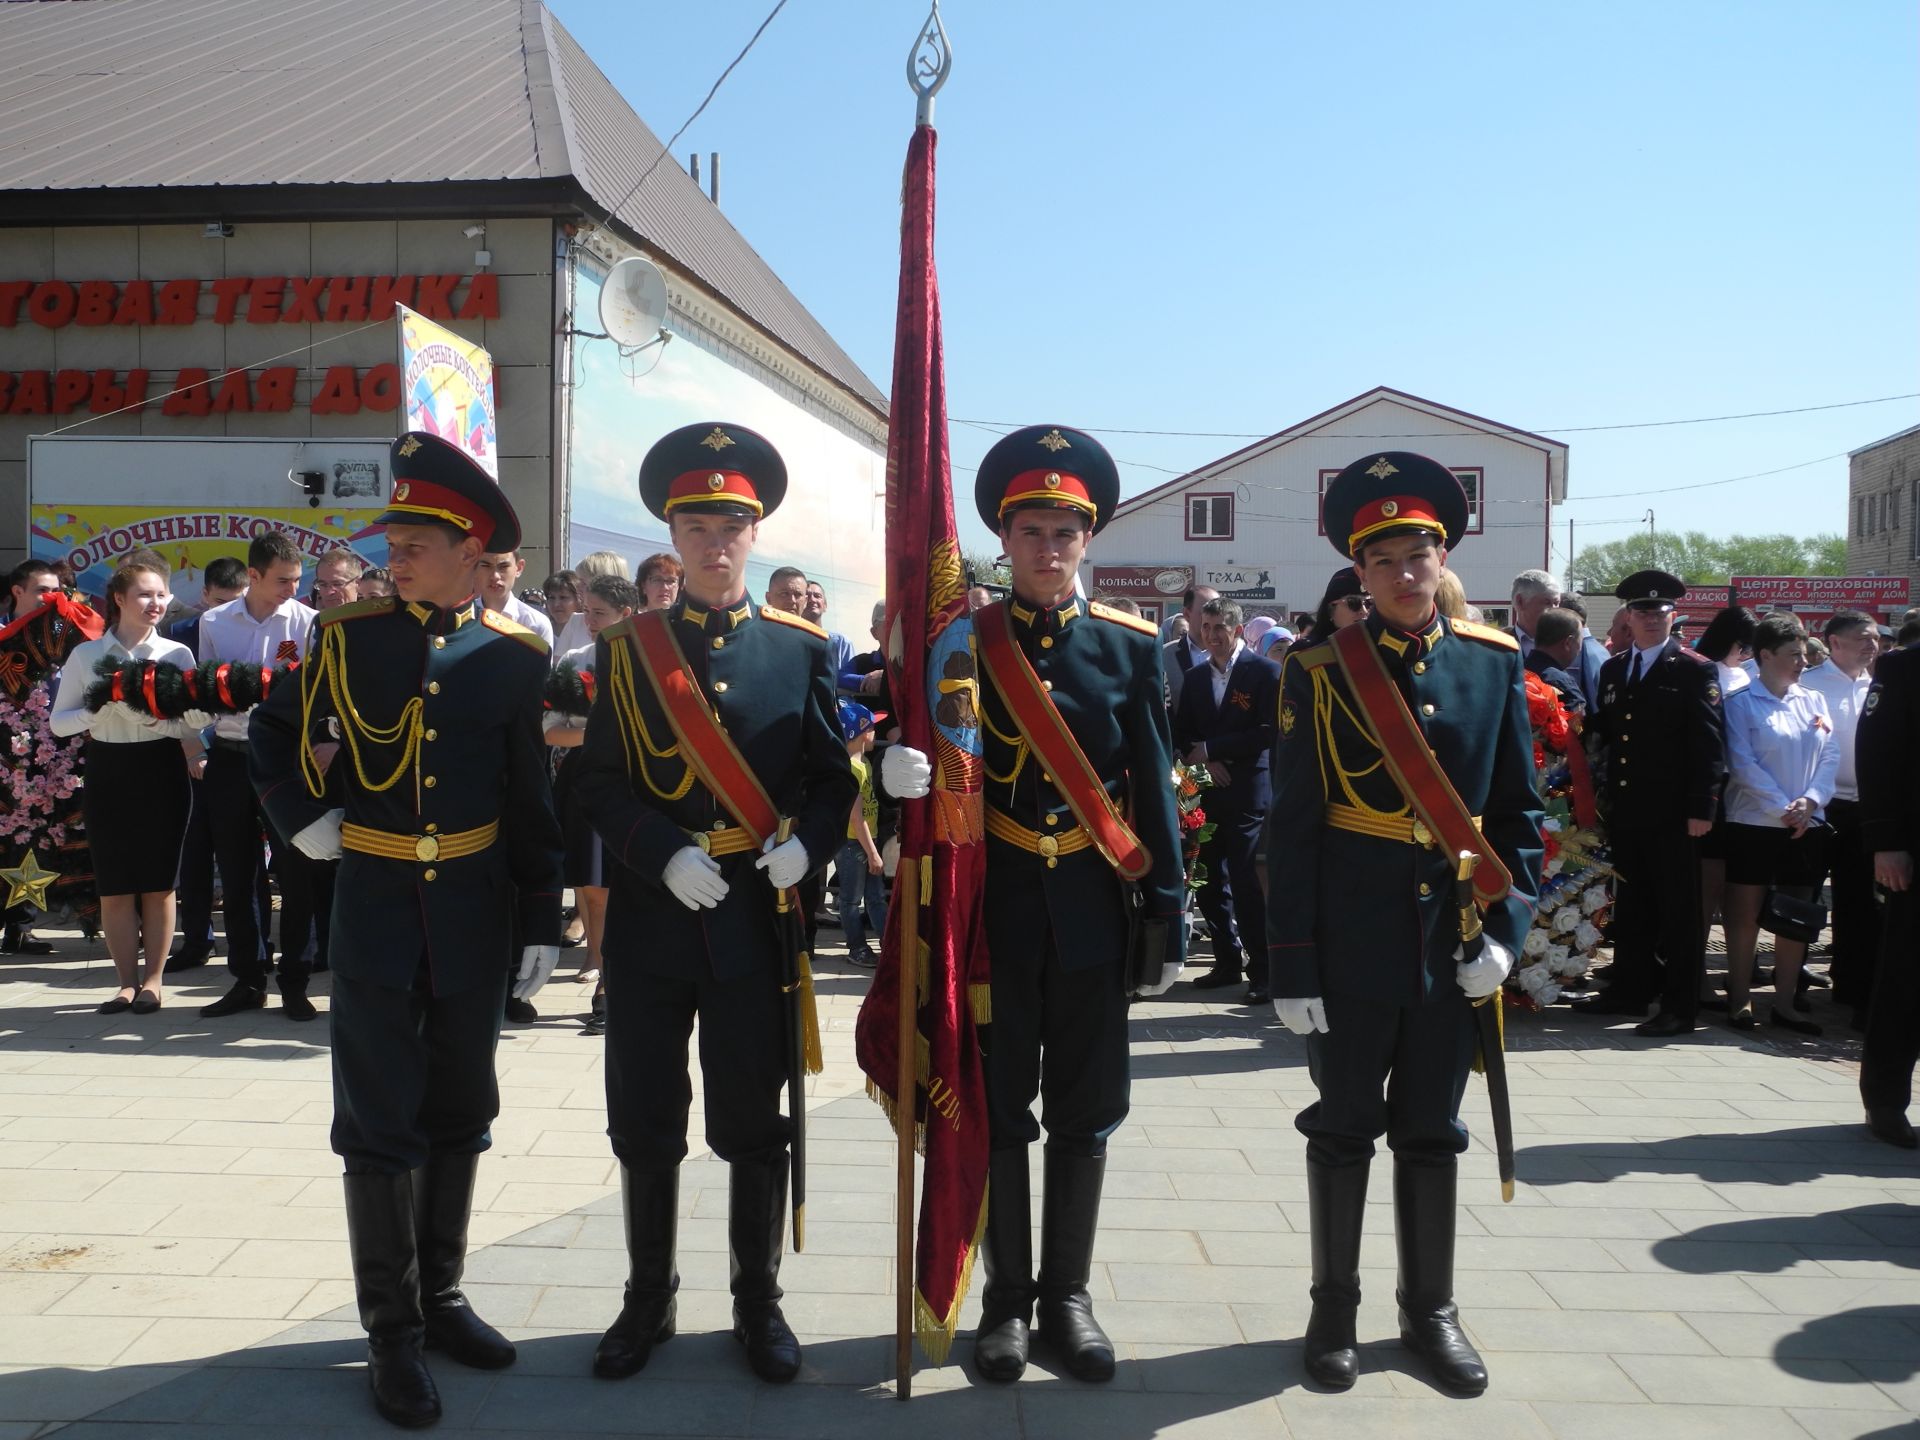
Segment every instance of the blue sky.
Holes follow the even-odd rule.
[[[952,417],[1166,430],[1270,433],[1380,383],[1570,441],[1570,505],[1556,513],[1555,563],[1564,559],[1568,515],[1582,545],[1627,535],[1651,506],[1661,529],[1842,531],[1846,512],[1846,451],[1920,421],[1920,400],[1764,420],[1580,434],[1562,428],[1807,406],[1920,390],[1920,174],[1914,59],[1920,22],[1907,0],[1849,0],[1827,5],[1689,0],[1579,7],[1533,3],[1165,4],[948,1],[956,69],[940,100],[939,248]],[[675,150],[723,153],[722,210],[883,389],[890,376],[900,167],[914,118],[904,58],[925,11],[916,0],[792,0]],[[771,0],[640,7],[614,0],[548,0],[661,139],[677,128],[770,8]],[[1240,447],[1242,439],[1105,434],[1130,494]],[[993,435],[955,423],[955,463],[973,465]],[[1841,454],[1770,479],[1681,488]]]

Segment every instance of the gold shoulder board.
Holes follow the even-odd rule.
[[[1124,611],[1117,610],[1100,602],[1089,602],[1089,612],[1092,616],[1158,637],[1158,627],[1143,618]]]
[[[487,628],[520,641],[542,656],[549,654],[549,646],[537,633],[498,612],[482,608],[481,621]]]
[[[761,618],[790,626],[802,630],[823,640],[828,639],[828,632],[810,621],[786,611],[763,605],[759,612]]]
[[[1510,650],[1519,650],[1519,643],[1516,638],[1498,629],[1462,620],[1454,620],[1451,625],[1455,634]]]

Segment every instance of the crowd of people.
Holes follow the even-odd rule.
[[[1604,835],[1612,890],[1551,931],[1607,927],[1613,962],[1578,1010],[1671,1039],[1716,1009],[1736,1031],[1755,1030],[1754,988],[1771,986],[1767,1026],[1811,1036],[1809,947],[1831,928],[1831,985],[1867,1039],[1861,1091],[1874,1136],[1913,1148],[1906,1111],[1920,1033],[1913,867],[1920,788],[1920,611],[1894,632],[1856,610],[1831,615],[1816,641],[1793,614],[1722,610],[1682,645],[1684,581],[1655,569],[1625,577],[1606,640],[1589,633],[1583,601],[1539,569],[1513,578],[1510,629],[1486,625],[1445,563],[1467,507],[1451,471],[1407,451],[1363,456],[1327,487],[1324,529],[1344,558],[1314,613],[1286,626],[1198,585],[1164,631],[1076,587],[1080,560],[1117,500],[1118,474],[1091,435],[1052,425],[1006,435],[982,461],[975,499],[1008,553],[1012,586],[969,590],[985,836],[981,920],[992,965],[981,1066],[990,1154],[976,1371],[990,1382],[1017,1379],[1037,1342],[1084,1381],[1115,1373],[1088,1287],[1109,1136],[1127,1115],[1127,1005],[1180,982],[1195,926],[1212,942],[1196,991],[1237,988],[1307,1042],[1317,1100],[1302,1113],[1313,1250],[1307,1371],[1335,1390],[1354,1384],[1362,1216],[1376,1140],[1392,1148],[1400,1336],[1446,1390],[1477,1395],[1488,1378],[1452,1301],[1459,1111],[1470,1065],[1500,1066],[1492,999],[1512,980],[1553,902],[1535,696],[1578,749],[1581,823]],[[116,985],[102,1014],[162,1009],[167,973],[208,959],[217,884],[231,983],[200,1015],[214,1020],[264,1007],[271,984],[288,1021],[311,1021],[310,976],[331,971],[332,1052],[351,1251],[376,1407],[398,1425],[431,1424],[440,1405],[421,1347],[491,1370],[516,1356],[459,1289],[476,1165],[498,1103],[491,1058],[502,1018],[525,1021],[570,942],[595,990],[586,1024],[606,1036],[609,1134],[621,1168],[628,1285],[593,1372],[631,1376],[676,1328],[675,1232],[697,1019],[710,1146],[728,1166],[733,1327],[753,1374],[784,1383],[801,1365],[779,1284],[795,1116],[814,940],[831,874],[851,963],[872,968],[891,907],[901,805],[930,793],[933,761],[898,741],[877,605],[862,649],[827,625],[827,589],[789,565],[746,594],[747,558],[787,485],[779,453],[745,427],[700,424],[664,437],[641,466],[640,492],[674,542],[637,565],[600,551],[525,594],[518,521],[498,487],[451,445],[413,434],[394,442],[388,574],[343,548],[320,558],[305,596],[301,555],[277,532],[205,567],[199,606],[178,615],[160,556],[129,554],[98,599],[100,634],[75,646],[54,681],[51,733],[85,739],[84,817]],[[257,674],[259,704],[171,714],[95,686],[103,661]],[[31,561],[12,574],[14,614],[45,604],[71,578]],[[1045,1186],[1035,1265],[1029,1149],[1044,1140]],[[1714,993],[1705,960],[1713,920],[1726,930],[1724,993]],[[1405,903],[1355,903],[1358,876]]]

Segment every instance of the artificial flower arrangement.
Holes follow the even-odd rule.
[[[1601,834],[1591,775],[1579,738],[1579,726],[1552,685],[1533,672],[1525,673],[1525,683],[1537,784],[1545,813],[1542,827],[1545,854],[1537,913],[1508,984],[1515,1002],[1533,1010],[1556,1002],[1573,983],[1584,979],[1602,942],[1612,908],[1610,852]]]

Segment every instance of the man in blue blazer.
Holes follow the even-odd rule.
[[[1270,755],[1276,736],[1280,666],[1254,654],[1243,644],[1243,609],[1235,601],[1213,598],[1201,607],[1201,636],[1210,659],[1189,669],[1184,677],[1174,727],[1175,749],[1191,765],[1207,766],[1215,784],[1202,796],[1202,808],[1215,830],[1199,856],[1206,873],[1197,901],[1213,937],[1215,960],[1212,970],[1192,983],[1199,989],[1221,988],[1238,983],[1244,973],[1248,981],[1247,1004],[1265,1003],[1269,997],[1265,958],[1266,906],[1256,855],[1271,800]]]

